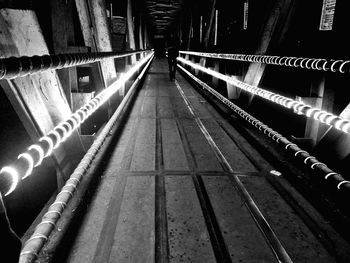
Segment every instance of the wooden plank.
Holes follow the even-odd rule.
[[[190,176],[168,176],[165,178],[166,198],[166,204],[168,224],[169,249],[170,253],[169,258],[171,262],[216,262],[210,242],[209,236],[200,206],[192,180]]]
[[[110,255],[109,262],[154,262],[155,258],[154,252],[155,236],[154,222],[155,206],[155,185],[154,176],[133,176],[127,178],[127,181],[120,213],[116,230],[114,237],[114,243]]]
[[[275,262],[275,257],[266,242],[263,235],[260,231],[250,213],[245,206],[242,206],[242,200],[235,190],[230,181],[226,176],[203,176],[202,178],[212,206],[227,248],[231,257],[232,262]]]

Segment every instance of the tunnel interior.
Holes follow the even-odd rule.
[[[174,256],[169,248],[173,232],[167,232],[172,222],[166,211],[171,211],[176,187],[183,187],[200,211],[216,263],[235,260],[229,252],[231,248],[214,204],[216,199],[211,190],[221,185],[221,174],[233,177],[221,187],[233,184],[245,202],[251,203],[248,195],[266,197],[263,193],[271,185],[297,213],[303,213],[310,203],[346,242],[350,241],[350,230],[340,231],[350,221],[350,210],[347,205],[349,187],[350,129],[349,100],[350,68],[348,31],[350,2],[337,0],[304,1],[300,0],[141,0],[0,0],[0,139],[0,192],[11,228],[24,242],[37,230],[36,226],[62,190],[72,196],[72,204],[61,203],[62,207],[75,206],[88,214],[96,199],[93,195],[104,185],[105,175],[114,154],[129,162],[128,167],[116,161],[115,173],[119,176],[121,166],[126,175],[122,190],[114,188],[123,193],[116,202],[123,208],[125,189],[144,191],[136,178],[140,174],[156,179],[141,179],[156,195],[149,197],[153,201],[156,230],[154,256],[156,262],[169,262]],[[81,172],[89,174],[90,170],[99,173],[90,194],[87,184],[79,192],[70,176]],[[176,78],[168,77],[169,50],[172,45],[178,49]],[[228,163],[236,158],[239,163],[247,158],[260,169],[249,171],[250,163],[234,169]],[[315,236],[314,220],[303,214],[301,218]],[[80,194],[81,205],[66,188],[67,184]],[[94,154],[89,153],[102,133],[105,137]],[[326,233],[321,242],[329,252],[333,249]],[[86,168],[77,169],[86,154],[97,158],[85,162]],[[84,226],[77,226],[72,244],[80,238],[80,231]],[[115,121],[120,127],[108,124],[116,112],[121,115]],[[281,179],[271,178],[271,171],[282,172]],[[74,256],[67,249],[62,255],[65,261]],[[113,150],[104,145],[105,141],[116,143]],[[102,251],[93,254],[94,260],[103,258]],[[338,250],[335,257],[347,257],[347,253]],[[254,175],[264,180],[258,188]],[[99,170],[100,165],[106,165],[106,171]],[[126,143],[123,136],[131,138]],[[237,145],[227,150],[227,145]],[[217,177],[219,183],[210,180]],[[63,218],[74,217],[72,213]],[[120,153],[117,147],[126,151]]]

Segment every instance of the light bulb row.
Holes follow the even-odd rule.
[[[149,60],[152,54],[150,54],[142,59],[120,78],[94,98],[83,106],[73,114],[67,120],[62,122],[44,136],[39,139],[36,144],[30,145],[24,153],[19,154],[17,159],[13,164],[3,167],[0,171],[0,177],[5,177],[7,178],[4,183],[4,178],[2,178],[2,183],[0,186],[0,190],[2,194],[7,195],[14,191],[20,181],[21,180],[26,178],[31,175],[35,167],[39,166],[45,158],[49,157],[55,149],[56,149],[69,138],[76,129],[98,109],[129,79]]]
[[[180,69],[186,73],[190,77],[199,84],[204,89],[208,91],[217,98],[230,108],[239,116],[277,143],[282,144],[284,149],[291,152],[295,158],[299,158],[303,163],[313,170],[317,171],[322,175],[325,180],[332,178],[335,186],[339,190],[345,187],[350,189],[350,182],[344,179],[342,175],[333,171],[324,163],[318,161],[315,157],[310,155],[307,151],[303,150],[279,133],[275,131],[233,103],[218,92],[202,81],[196,77],[184,68],[182,66],[178,65]]]
[[[214,53],[210,53],[187,51],[180,51],[180,54],[184,54],[197,56],[211,58],[232,60],[239,61],[268,64],[273,65],[284,66],[309,69],[315,70],[336,72],[345,73],[349,72],[350,68],[350,60],[339,60],[319,58],[290,57],[286,56],[257,55],[235,54]]]
[[[187,65],[220,79],[245,91],[254,95],[256,95],[270,101],[289,109],[293,109],[295,113],[305,116],[309,118],[313,118],[318,121],[325,124],[332,126],[337,129],[341,131],[346,133],[350,133],[350,121],[341,117],[306,104],[303,102],[299,101],[265,90],[258,87],[254,86],[248,84],[233,78],[210,69],[201,66],[183,58],[178,58],[179,61]]]

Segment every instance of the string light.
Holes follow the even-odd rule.
[[[350,181],[344,179],[341,174],[339,174],[331,170],[327,165],[323,163],[318,161],[315,157],[310,155],[307,151],[301,149],[295,144],[291,142],[286,138],[263,123],[251,115],[240,108],[208,85],[193,75],[188,71],[182,67],[183,66],[178,65],[179,68],[191,78],[199,84],[200,84],[202,88],[208,91],[231,109],[239,116],[258,129],[269,137],[274,141],[279,144],[283,145],[285,150],[292,152],[294,157],[297,158],[303,162],[303,164],[313,170],[317,170],[318,173],[322,175],[325,180],[332,178],[333,180],[333,185],[337,187],[338,191],[344,188],[349,189],[350,185]]]
[[[20,180],[26,178],[32,174],[33,168],[39,166],[45,158],[51,155],[54,149],[56,149],[72,135],[73,131],[77,129],[80,125],[109,99],[121,87],[153,56],[153,52],[151,52],[146,56],[144,57],[117,80],[106,89],[71,115],[67,120],[60,123],[53,129],[44,136],[39,139],[37,144],[30,145],[27,151],[20,154],[15,162],[10,166],[3,167],[0,171],[0,176],[10,176],[10,181],[8,186],[4,185],[0,185],[0,190],[7,195],[14,191]]]
[[[0,171],[1,176],[8,175],[10,176],[11,183],[8,191],[3,195],[6,196],[12,192],[14,191],[18,184],[19,180],[19,175],[16,169],[12,167],[8,166],[4,166]]]
[[[341,131],[346,133],[350,133],[350,121],[341,117],[306,104],[303,102],[292,99],[245,83],[236,79],[199,65],[180,57],[178,61],[195,69],[199,70],[224,81],[254,95],[256,95],[270,101],[289,109],[293,109],[297,114],[312,118],[316,120],[326,124],[332,126]]]
[[[30,154],[26,153],[23,153],[19,155],[17,159],[24,158],[28,163],[28,168],[22,179],[24,179],[29,176],[32,172],[34,167],[34,162],[33,158]]]
[[[319,70],[335,72],[345,73],[349,72],[350,68],[350,60],[335,60],[333,59],[329,60],[322,58],[314,58],[292,57],[282,56],[260,55],[255,55],[233,54],[213,53],[209,53],[189,51],[181,51],[178,53],[182,54],[198,56],[203,57],[223,59],[248,62],[259,63],[291,67],[302,68],[315,70]],[[322,62],[321,66],[318,64]]]

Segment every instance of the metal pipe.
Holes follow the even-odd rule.
[[[294,157],[304,164],[304,165],[313,170],[322,176],[325,180],[331,184],[339,190],[346,191],[350,192],[350,181],[344,179],[342,175],[331,170],[326,164],[321,162],[316,159],[316,157],[312,156],[306,151],[302,149],[297,145],[291,142],[285,137],[272,129],[236,105],[216,91],[208,85],[196,77],[184,68],[182,66],[178,65],[179,68],[202,87],[204,89],[208,91],[218,99],[234,111],[237,116],[246,121],[252,125],[261,132],[270,138],[275,142],[279,144]]]
[[[48,210],[44,215],[40,223],[35,228],[34,232],[24,245],[21,252],[19,263],[29,263],[35,261],[61,216],[69,201],[73,196],[79,184],[83,179],[84,176],[87,172],[91,164],[100,150],[106,139],[120,117],[120,115],[128,100],[130,99],[132,92],[137,86],[145,73],[151,62],[153,57],[153,52],[151,56],[142,60],[142,65],[146,63],[146,65],[135,81],[127,94],[113,115],[94,142],[77,167],[60,191],[55,200],[48,209]]]
[[[349,73],[350,69],[350,60],[341,60],[318,58],[291,57],[285,56],[259,55],[234,54],[220,53],[208,53],[202,52],[184,51],[180,51],[180,54],[192,55],[211,58],[232,60],[236,61],[240,61],[258,63],[262,63],[271,65],[284,66],[290,67],[312,69],[310,70],[327,71],[345,73]]]
[[[12,79],[48,70],[53,70],[72,67],[91,63],[100,61],[104,59],[121,58],[133,55],[140,53],[146,52],[149,50],[137,50],[139,51],[127,52],[107,52],[85,53],[78,53],[64,54],[52,55],[32,56],[12,57],[0,59],[0,79]]]
[[[88,118],[98,109],[129,79],[149,60],[152,55],[148,55],[141,60],[112,84],[83,106],[73,114],[67,120],[62,122],[44,136],[39,139],[36,143],[28,147],[28,150],[19,155],[17,159],[9,165],[3,167],[0,171],[0,193],[6,196],[13,192],[21,181],[32,174],[33,168],[39,166],[46,157],[49,157],[53,150],[57,148],[61,144]]]
[[[255,86],[250,85],[246,83],[231,77],[201,66],[181,57],[177,60],[189,66],[222,80],[243,90],[247,92],[260,97],[284,107],[288,109],[292,109],[295,113],[299,115],[303,115],[309,118],[313,118],[318,121],[331,126],[345,133],[350,133],[350,121],[341,117],[306,104],[301,101],[299,101],[265,90]]]

